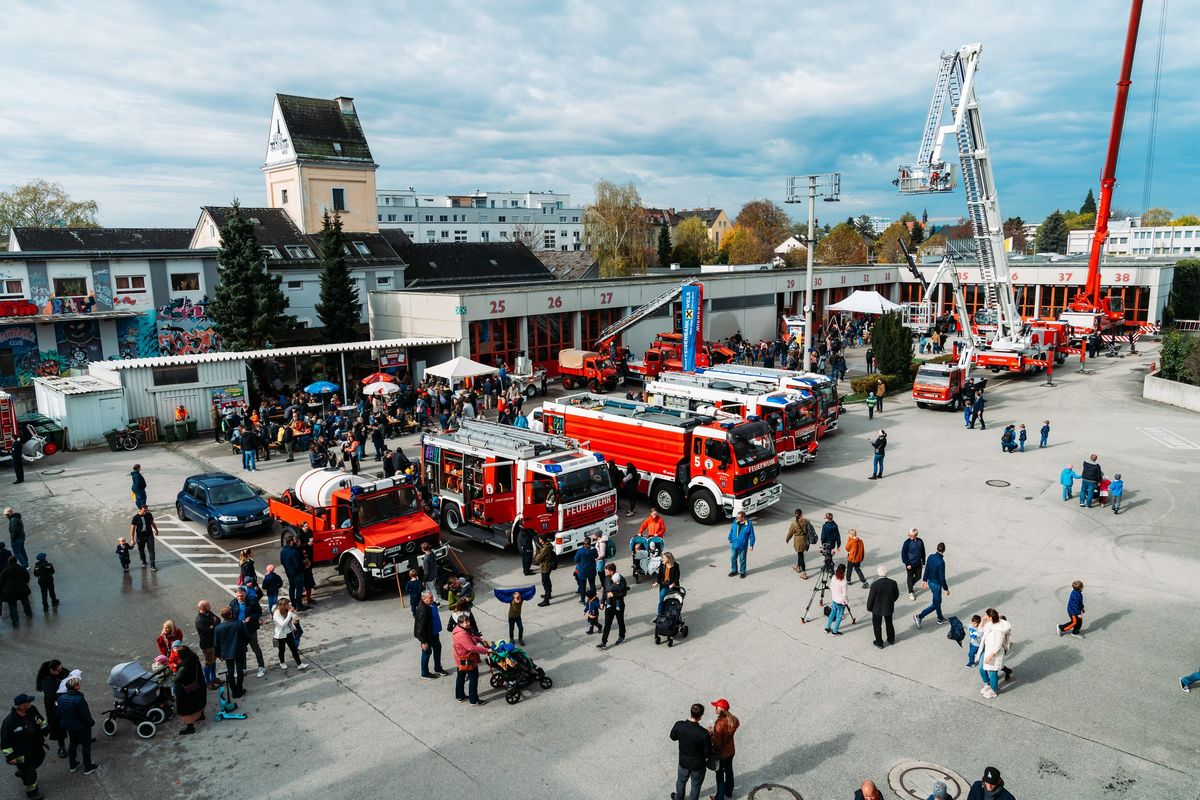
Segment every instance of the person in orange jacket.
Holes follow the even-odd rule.
[[[861,569],[861,565],[865,555],[865,547],[863,541],[858,535],[856,529],[851,528],[845,544],[845,552],[847,560],[846,569],[847,582],[852,581],[852,573],[856,571],[861,584],[865,589],[869,585]]]
[[[649,537],[665,537],[666,530],[665,521],[661,516],[656,508],[651,508],[648,516],[643,522],[639,528],[638,535]]]

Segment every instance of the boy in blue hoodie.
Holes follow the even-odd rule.
[[[1040,431],[1040,439],[1039,448],[1046,448],[1048,445],[1048,438],[1050,431],[1050,427],[1049,420],[1044,420],[1044,423]]]
[[[584,611],[585,617],[589,625],[587,632],[590,635],[599,630],[601,626],[599,620],[600,602],[594,589],[589,589],[586,593],[585,607]]]
[[[1114,514],[1119,513],[1124,487],[1122,475],[1118,472],[1109,487],[1110,502]]]
[[[1060,636],[1069,633],[1073,636],[1080,637],[1083,623],[1082,617],[1085,611],[1082,591],[1085,585],[1080,581],[1073,581],[1072,590],[1067,601],[1067,613],[1070,618],[1068,622],[1057,626]]]
[[[979,650],[982,633],[980,629],[981,621],[981,616],[977,614],[971,617],[971,624],[968,628],[968,657],[966,666],[971,667],[975,667],[975,659]]]
[[[1068,501],[1072,499],[1072,492],[1074,480],[1081,478],[1080,474],[1074,472],[1073,465],[1069,465],[1060,472],[1060,483],[1062,487],[1062,497],[1063,501]]]

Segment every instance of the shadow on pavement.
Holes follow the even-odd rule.
[[[765,766],[740,775],[735,773],[735,784],[743,787],[754,786],[763,781],[781,781],[793,775],[810,773],[828,759],[840,756],[848,752],[850,744],[854,737],[848,733],[843,733],[830,739],[800,744],[782,753],[771,763]]]

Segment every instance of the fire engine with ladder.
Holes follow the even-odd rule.
[[[478,420],[465,420],[457,430],[422,436],[422,480],[439,509],[446,530],[500,548],[515,547],[521,528],[541,537],[551,537],[557,555],[577,549],[584,538],[617,533],[616,494],[602,455],[581,448],[575,439]]]
[[[762,379],[730,373],[701,371],[696,373],[666,372],[646,385],[647,400],[660,405],[708,413],[719,410],[750,420],[763,420],[774,434],[776,451],[782,466],[793,466],[815,460],[818,448],[817,435],[816,404],[810,393],[808,399],[788,392]]]
[[[741,511],[750,515],[779,501],[783,491],[776,479],[780,469],[773,438],[764,421],[751,421],[641,403],[611,399],[587,393],[577,393],[547,401],[543,406],[543,420],[548,430],[583,441],[619,466],[633,464],[639,475],[639,490],[664,514],[677,514],[686,504],[694,519],[704,524],[714,524]]]
[[[969,218],[972,228],[981,283],[985,297],[984,306],[974,320],[974,331],[983,339],[974,355],[974,365],[996,372],[1030,373],[1053,369],[1054,362],[1062,363],[1069,350],[1065,326],[1057,321],[1023,320],[1016,304],[1006,250],[996,187],[976,93],[976,80],[982,44],[968,44],[951,53],[943,53],[916,162],[901,166],[895,183],[902,194],[946,193],[956,188],[953,167],[941,157],[946,137],[955,137]],[[926,301],[916,317],[909,311],[910,324],[930,325],[932,321],[932,306]],[[972,329],[970,320],[960,320],[961,330],[969,336]],[[948,101],[952,120],[943,126],[942,119]]]
[[[780,388],[792,392],[808,392],[814,396],[818,405],[817,428],[817,438],[821,439],[827,434],[838,430],[841,410],[841,400],[838,393],[836,382],[824,375],[796,370],[790,370],[741,364],[722,364],[708,368],[705,372],[752,377],[777,384]]]

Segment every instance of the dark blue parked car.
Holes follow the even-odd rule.
[[[205,524],[208,534],[215,538],[248,533],[270,533],[273,527],[273,520],[268,511],[268,503],[240,478],[224,473],[208,473],[188,477],[177,496],[176,511],[180,519],[192,519]]]

